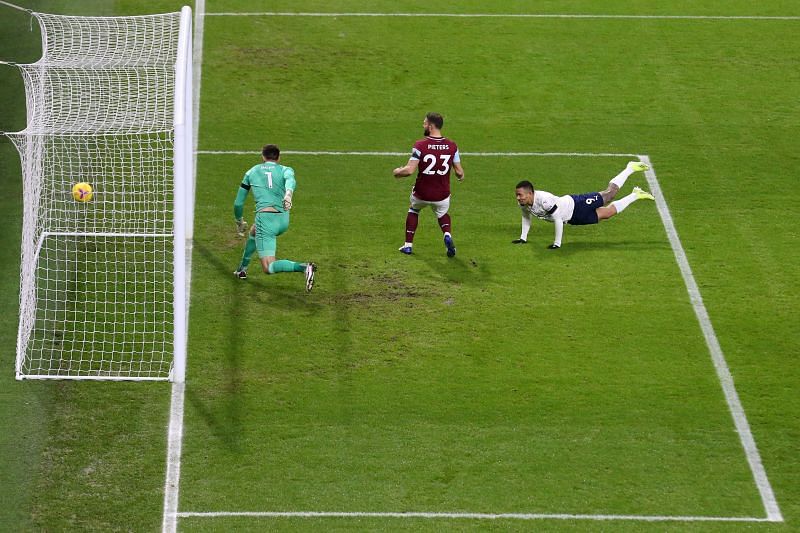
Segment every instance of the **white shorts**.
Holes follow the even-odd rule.
[[[414,210],[419,211],[429,205],[433,210],[437,218],[440,218],[448,213],[450,202],[450,196],[440,201],[430,201],[422,200],[416,197],[412,193],[410,196],[410,205]]]

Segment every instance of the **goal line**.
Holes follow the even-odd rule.
[[[624,14],[565,14],[519,13],[390,13],[368,12],[213,12],[205,13],[206,17],[218,16],[271,17],[388,17],[415,18],[420,17],[429,18],[433,17],[442,18],[498,18],[521,19],[610,19],[633,20],[718,20],[735,21],[739,20],[750,21],[791,21],[800,20],[800,16],[788,15],[784,16],[750,15],[666,15]]]
[[[271,518],[412,518],[435,519],[512,520],[569,520],[614,521],[669,522],[773,522],[768,518],[745,517],[685,516],[631,515],[581,514],[512,513],[495,513],[397,512],[300,512],[179,512],[178,516],[182,518],[211,518],[234,517]]]

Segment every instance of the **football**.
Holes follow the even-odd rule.
[[[93,190],[90,184],[85,182],[81,182],[75,184],[72,188],[72,195],[75,200],[81,202],[86,202],[90,201],[93,197]]]

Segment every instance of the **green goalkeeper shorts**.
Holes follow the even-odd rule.
[[[255,221],[256,231],[255,237],[258,254],[260,258],[267,257],[272,257],[276,256],[277,236],[282,234],[288,229],[289,223],[289,213],[261,212],[257,212]]]

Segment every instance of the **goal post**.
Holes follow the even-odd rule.
[[[20,154],[23,184],[23,219],[20,282],[20,310],[16,362],[16,379],[147,380],[184,381],[187,349],[190,261],[194,203],[194,164],[192,130],[192,10],[185,6],[180,13],[124,17],[85,17],[32,13],[42,29],[42,56],[36,63],[17,65],[25,83],[28,123],[23,131],[7,134]],[[95,195],[89,202],[76,202],[70,194],[73,184],[89,182]]]
[[[192,33],[191,9],[186,5],[181,12],[181,19],[176,66],[175,103],[175,116],[174,120],[175,136],[174,168],[175,178],[174,225],[174,362],[171,376],[173,381],[180,382],[185,381],[185,373],[188,337],[189,292],[191,263],[190,250],[187,245],[193,238],[194,186],[193,122]]]

